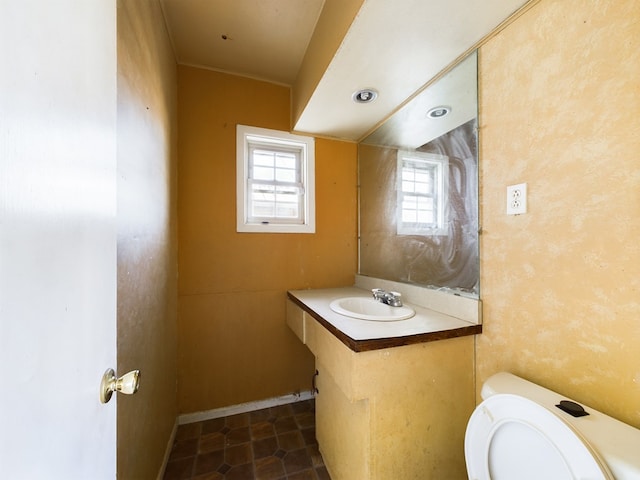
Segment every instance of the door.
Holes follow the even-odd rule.
[[[112,0],[0,0],[0,373],[0,477],[16,479],[115,479],[116,407],[114,400],[104,406],[99,400],[99,383],[106,368],[116,366],[116,5]]]

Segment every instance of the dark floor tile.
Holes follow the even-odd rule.
[[[249,420],[250,424],[258,423],[267,421],[271,417],[270,408],[258,410],[249,413]]]
[[[282,450],[289,451],[297,450],[305,446],[304,440],[301,434],[298,430],[294,430],[289,432],[278,435],[278,442],[279,446]]]
[[[199,442],[198,453],[201,454],[224,449],[225,445],[225,436],[221,433],[218,432],[200,436]]]
[[[200,422],[196,422],[194,423],[179,425],[176,432],[175,442],[199,437],[201,433],[202,423]]]
[[[312,400],[304,400],[306,401],[302,401],[291,404],[291,408],[294,414],[298,414],[300,413],[314,411],[314,401]]]
[[[251,437],[252,440],[257,440],[270,437],[275,436],[275,432],[274,425],[266,420],[261,422],[252,424],[250,427]]]
[[[192,477],[191,476],[192,480],[224,480],[224,475],[217,472],[211,472],[209,473],[208,473]]]
[[[295,473],[305,469],[309,469],[312,465],[311,460],[305,447],[298,450],[287,453],[283,459],[285,470],[288,474]]]
[[[329,476],[319,451],[315,434],[315,401],[311,399],[299,402],[216,419],[178,426],[176,435],[163,480],[330,480]]]
[[[274,425],[277,433],[279,434],[288,432],[294,430],[299,429],[295,421],[294,417],[290,416],[288,417],[280,418],[276,421]]]
[[[202,434],[206,434],[210,433],[219,432],[225,427],[225,418],[223,417],[221,418],[211,419],[202,422]]]
[[[206,453],[197,456],[194,470],[194,474],[197,475],[214,472],[218,470],[218,468],[224,464],[224,451],[216,451],[214,452]]]
[[[304,440],[306,445],[312,445],[317,444],[316,434],[315,427],[311,428],[309,428],[300,430],[302,436]]]
[[[248,442],[240,445],[230,446],[225,449],[225,463],[234,466],[240,465],[252,462],[253,458],[251,446]]]
[[[326,467],[320,467],[315,470],[318,480],[331,480],[331,479],[327,470]]]
[[[275,457],[270,456],[262,459],[256,460],[255,465],[255,476],[256,480],[276,480],[282,478],[285,474],[284,468],[281,460]]]
[[[300,429],[312,427],[315,425],[315,412],[304,412],[295,415],[295,420],[297,424]]]
[[[288,417],[293,415],[293,411],[291,405],[292,404],[287,404],[278,406],[275,407],[271,407],[270,410],[271,416],[278,418]]]
[[[194,462],[195,457],[189,457],[170,461],[167,464],[163,478],[165,480],[177,480],[190,479],[192,474]]]
[[[191,439],[182,440],[174,443],[169,459],[169,461],[181,458],[189,457],[197,455],[198,447],[199,438],[189,438]]]
[[[287,476],[287,480],[316,480],[316,476],[314,470],[310,469],[309,469]]]
[[[265,457],[274,455],[278,449],[278,443],[276,437],[272,437],[260,440],[252,442],[254,459],[259,459]]]
[[[249,413],[245,413],[241,414],[238,414],[225,417],[225,422],[226,426],[233,430],[241,427],[245,427],[249,425]]]
[[[255,480],[255,477],[253,464],[247,464],[243,465],[234,467],[225,474],[225,480]]]
[[[246,426],[242,427],[229,431],[226,435],[226,444],[227,446],[231,445],[235,445],[249,442],[251,439],[249,428],[250,427]]]
[[[317,467],[324,466],[324,462],[320,452],[317,444],[313,445],[307,446],[307,452],[311,460],[313,467]]]

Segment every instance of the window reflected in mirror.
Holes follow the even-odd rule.
[[[447,234],[445,227],[445,208],[448,202],[448,156],[428,154],[417,152],[398,151],[397,191],[398,195],[396,208],[397,214],[397,235],[443,235]]]
[[[474,53],[435,83],[427,88],[369,137],[359,144],[360,234],[360,275],[427,286],[479,298],[478,191],[477,103],[476,57]],[[452,118],[430,118],[425,113],[439,105],[447,105]]]

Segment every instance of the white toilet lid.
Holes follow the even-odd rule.
[[[562,480],[567,479],[614,480],[606,464],[573,427],[541,405],[521,396],[506,394],[497,394],[488,398],[479,405],[473,413],[468,424],[465,437],[465,455],[469,479],[474,480]]]

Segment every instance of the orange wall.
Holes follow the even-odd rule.
[[[133,396],[119,395],[117,401],[117,478],[130,479],[156,478],[160,471],[177,416],[177,378],[176,343],[177,321],[177,214],[176,65],[164,25],[159,3],[154,0],[127,1],[119,0],[118,5],[118,143],[117,147],[118,223],[117,263],[118,283],[117,301],[118,317],[118,374],[135,369],[141,370],[141,389]]]
[[[316,234],[271,234],[235,233],[235,201],[236,125],[240,124],[288,131],[290,122],[290,90],[286,87],[182,65],[178,69],[179,177],[179,329],[178,333],[179,409],[181,413],[195,412],[264,399],[310,389],[311,376],[314,370],[314,358],[285,325],[285,299],[287,289],[328,287],[353,284],[356,267],[356,144],[316,139]]]
[[[480,63],[481,271],[481,292],[484,314],[483,334],[477,337],[478,388],[489,375],[504,369],[561,392],[640,428],[640,173],[638,119],[640,112],[640,51],[636,41],[640,36],[640,3],[635,0],[598,1],[592,0],[543,0],[480,49]],[[505,215],[506,186],[527,181],[529,213],[519,216]]]

